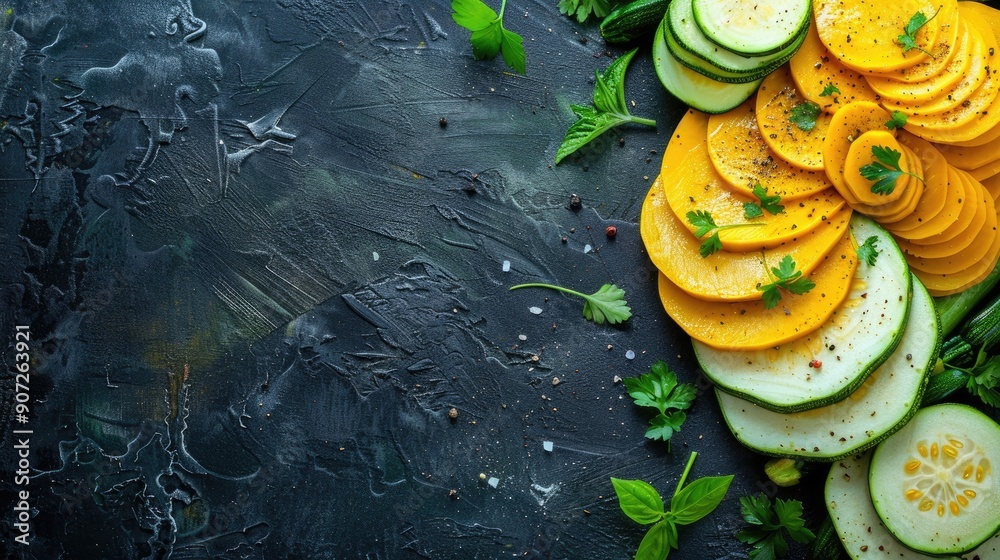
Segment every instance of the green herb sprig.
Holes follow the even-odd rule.
[[[816,121],[821,111],[821,107],[817,104],[811,101],[805,101],[791,109],[788,120],[802,130],[808,132],[814,129],[816,125]]]
[[[929,19],[922,11],[917,11],[908,21],[904,29],[904,33],[897,36],[897,42],[903,49],[904,54],[911,50],[915,49],[933,58],[935,58],[931,53],[919,47],[916,42],[916,35],[918,31],[932,19],[936,16],[940,10],[940,6],[937,11]]]
[[[517,289],[533,287],[551,289],[583,298],[585,301],[582,314],[586,319],[602,325],[605,321],[611,324],[616,324],[628,320],[631,316],[631,309],[624,298],[625,291],[613,284],[604,284],[597,292],[589,295],[564,287],[543,283],[527,283],[509,287],[510,292]]]
[[[772,215],[776,215],[784,211],[784,206],[780,204],[781,200],[780,195],[767,195],[767,188],[758,183],[753,187],[752,192],[758,201],[756,202],[746,202],[743,204],[744,208],[744,215],[746,219],[753,219],[762,216],[765,210]]]
[[[506,0],[502,0],[499,14],[480,0],[453,0],[451,5],[453,10],[452,17],[456,23],[472,32],[470,40],[472,44],[474,57],[480,60],[494,59],[499,52],[507,65],[521,74],[526,74],[526,56],[520,35],[504,28],[503,21]]]
[[[801,271],[797,270],[795,261],[790,255],[786,255],[779,263],[779,267],[771,267],[769,276],[773,278],[772,282],[758,286],[758,290],[763,292],[762,297],[766,309],[771,309],[777,306],[782,298],[782,290],[797,295],[805,294],[815,287],[815,283],[810,279],[803,276]]]
[[[733,475],[698,478],[685,486],[686,480],[697,454],[692,451],[667,509],[663,499],[653,486],[641,480],[627,480],[611,478],[621,509],[629,518],[643,525],[652,525],[640,543],[635,558],[639,560],[664,560],[672,549],[679,549],[678,526],[690,525],[705,517],[717,508],[725,496],[732,481]]]
[[[646,438],[669,442],[672,435],[679,431],[686,418],[685,410],[690,407],[697,394],[697,387],[690,383],[678,383],[676,375],[664,361],[657,361],[651,367],[649,372],[639,376],[622,380],[636,406],[655,408],[659,413],[649,421],[650,427],[645,434]]]
[[[604,18],[611,10],[610,3],[606,0],[560,0],[558,6],[560,13],[576,18],[578,22],[583,23],[592,15],[597,18]]]
[[[860,261],[867,263],[870,266],[874,266],[881,251],[877,247],[878,238],[874,235],[867,237],[863,243],[856,248],[856,253]]]
[[[885,127],[891,130],[902,128],[907,124],[907,115],[899,110],[895,110],[891,112],[891,116],[889,120],[885,122]]]
[[[750,560],[771,560],[777,558],[784,558],[788,552],[788,545],[784,537],[785,533],[798,543],[810,543],[815,537],[814,533],[806,527],[802,516],[803,510],[802,503],[797,500],[783,500],[776,497],[773,507],[768,497],[762,494],[757,496],[748,496],[740,498],[741,510],[744,520],[751,525],[736,534],[738,540],[752,546],[749,554]]]
[[[861,166],[859,170],[862,176],[866,179],[874,182],[870,191],[876,194],[887,195],[893,192],[898,178],[904,175],[909,175],[923,181],[920,176],[902,170],[900,164],[901,153],[893,148],[879,145],[872,147],[871,151],[877,161]]]
[[[722,249],[722,243],[718,232],[727,229],[751,226],[759,226],[766,225],[762,222],[734,224],[717,225],[711,213],[707,211],[698,210],[686,212],[686,217],[689,223],[696,228],[695,235],[698,239],[704,239],[699,249],[700,255],[704,258]]]
[[[827,84],[819,95],[823,97],[836,95],[841,93],[838,87],[831,83]]]
[[[603,73],[597,72],[592,106],[584,105],[570,105],[578,119],[568,130],[556,153],[555,164],[560,163],[563,159],[613,127],[627,123],[632,123],[656,127],[656,121],[631,115],[625,97],[625,75],[629,64],[638,49],[633,49],[614,60]]]

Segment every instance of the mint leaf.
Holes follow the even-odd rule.
[[[631,115],[625,97],[625,75],[629,64],[638,49],[634,49],[621,56],[611,63],[604,73],[597,72],[593,97],[593,106],[570,105],[578,119],[568,130],[556,153],[555,163],[559,164],[562,160],[605,132],[609,129],[622,124],[631,123],[656,127],[655,121]]]

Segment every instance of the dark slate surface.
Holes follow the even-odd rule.
[[[31,428],[31,545],[14,545],[13,510],[0,511],[7,558],[304,558],[315,559],[630,558],[643,532],[619,511],[608,477],[648,479],[664,494],[671,492],[691,450],[700,453],[691,476],[736,474],[734,485],[715,514],[680,532],[681,546],[670,558],[742,558],[738,497],[771,489],[761,471],[765,458],[747,452],[729,435],[707,384],[692,363],[690,343],[662,311],[636,222],[670,132],[685,109],[662,92],[643,44],[627,79],[635,113],[657,119],[658,129],[620,128],[558,166],[551,165],[561,137],[574,118],[568,104],[589,101],[595,73],[624,51],[605,47],[596,30],[559,14],[554,0],[509,3],[507,26],[525,37],[527,76],[514,75],[500,62],[473,61],[467,33],[452,22],[447,0],[261,1],[141,0],[127,3],[55,0],[15,2],[0,28],[0,162],[2,331],[6,342],[2,428],[3,504],[12,503],[15,429]],[[632,405],[617,378],[638,375],[661,358],[702,392],[671,448],[643,438],[647,416]],[[608,281],[625,288],[635,316],[623,327],[598,326],[581,319],[581,301],[543,290],[507,291],[510,284],[542,280],[591,291]],[[18,424],[12,407],[14,325],[31,326],[30,421]],[[804,499],[811,525],[823,514],[818,488],[826,469],[817,466],[801,487],[777,495]],[[569,208],[574,192],[584,207]]]

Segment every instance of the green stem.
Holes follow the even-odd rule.
[[[506,0],[501,0],[501,5],[500,10],[498,16],[499,19],[502,20],[504,15]]]
[[[586,295],[571,289],[549,284],[541,283],[526,283],[524,284],[516,285],[509,288],[510,291],[522,288],[536,287],[539,288],[546,288],[555,290],[585,298],[590,297]]]
[[[687,477],[693,465],[694,460],[697,456],[697,452],[692,451],[690,455],[687,463],[679,481],[675,489],[674,499],[678,493],[684,485]]]
[[[637,124],[653,127],[656,127],[656,121],[654,120],[630,115],[629,120]]]

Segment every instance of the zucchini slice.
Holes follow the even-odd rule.
[[[766,2],[739,0],[692,0],[692,8],[695,21],[705,35],[713,42],[733,52],[749,56],[759,56],[775,53],[791,45],[798,36],[804,33],[810,23],[812,12],[811,0],[770,0]]]
[[[691,1],[678,1],[670,2],[663,23],[668,33],[678,45],[692,55],[723,71],[737,74],[766,75],[786,62],[791,58],[805,39],[808,31],[808,22],[786,47],[774,53],[761,56],[747,56],[720,46],[710,40],[696,23]],[[685,62],[685,58],[672,50],[681,62]]]
[[[940,331],[937,316],[930,296],[921,283],[914,279],[911,306],[902,339],[894,352],[859,388],[842,401],[823,407],[796,413],[780,413],[768,410],[720,390],[716,391],[723,416],[731,431],[742,444],[758,452],[769,455],[795,457],[820,461],[833,461],[870,448],[902,427],[918,408],[929,372],[936,360],[940,343]]]
[[[842,400],[853,392],[893,353],[902,338],[910,306],[912,283],[905,258],[889,233],[870,219],[855,212],[849,224],[858,245],[875,236],[880,254],[873,265],[859,264],[848,296],[831,318],[814,333],[771,349],[752,351],[719,350],[693,340],[696,357],[704,373],[719,389],[773,411],[790,413],[822,407]]]
[[[824,489],[826,506],[838,536],[848,555],[855,560],[875,558],[904,558],[912,560],[932,560],[941,558],[915,552],[897,541],[885,527],[872,504],[868,478],[871,452],[847,458],[833,464],[827,477]],[[1000,560],[1000,533],[962,557],[969,560]]]
[[[737,84],[720,82],[692,70],[678,61],[666,46],[662,23],[654,37],[653,46],[653,61],[656,72],[663,86],[678,99],[693,108],[706,113],[715,114],[723,113],[737,107],[755,93],[763,78],[750,82]]]
[[[888,531],[907,547],[930,555],[963,554],[981,545],[1000,531],[1000,429],[1000,425],[981,412],[967,405],[947,403],[921,409],[905,427],[881,443],[872,455],[868,478],[873,506]]]

